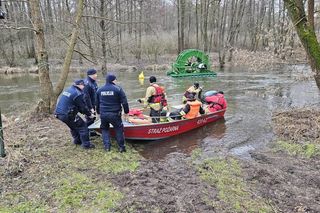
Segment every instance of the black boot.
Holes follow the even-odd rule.
[[[95,131],[89,131],[89,135],[90,137],[94,137],[99,136]]]
[[[119,152],[120,150],[120,153],[126,152],[126,148],[124,147],[122,148],[120,148]]]
[[[95,145],[91,143],[90,144],[86,146],[81,146],[85,149],[94,149],[95,147]]]

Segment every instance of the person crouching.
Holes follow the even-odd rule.
[[[94,116],[89,110],[86,106],[83,96],[84,80],[76,80],[73,85],[63,92],[60,97],[57,104],[55,111],[55,117],[57,118],[67,125],[70,129],[71,134],[73,138],[73,143],[77,145],[81,145],[84,149],[88,149],[95,148],[94,144],[89,141],[89,131],[86,122],[78,115],[78,111],[79,112],[93,119]]]

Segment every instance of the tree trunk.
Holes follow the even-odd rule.
[[[68,75],[70,69],[70,65],[71,63],[74,50],[78,37],[80,29],[82,17],[84,6],[84,0],[78,0],[78,4],[76,16],[74,25],[68,47],[64,61],[62,72],[59,79],[54,92],[53,99],[51,103],[51,107],[54,107],[56,103],[58,97],[64,88]]]
[[[196,48],[199,48],[199,22],[198,7],[198,0],[196,0],[195,3],[195,23],[196,27],[195,25],[196,29]]]
[[[181,51],[184,50],[184,46],[185,40],[184,42],[185,38],[184,39],[185,35],[184,37],[185,21],[185,4],[186,4],[185,0],[180,0],[181,2],[181,11],[180,9],[181,15],[181,20],[180,18],[181,22],[180,26],[181,28],[180,32],[181,34]]]
[[[177,3],[177,10],[178,18],[177,16],[178,22],[178,52],[180,53],[184,48],[184,32],[185,8],[185,0],[178,0]]]
[[[136,57],[139,61],[141,59],[142,51],[142,22],[141,24],[142,20],[143,10],[142,11],[143,1],[141,0],[139,0],[139,18],[138,31],[137,46],[138,50],[136,56]]]
[[[202,34],[202,41],[203,41],[202,45],[202,49],[206,52],[208,51],[208,20],[208,16],[209,10],[208,12],[209,5],[209,1],[205,0],[204,0],[201,2],[202,12],[203,10],[202,17],[202,26],[201,30]]]
[[[52,83],[50,79],[49,72],[48,53],[45,45],[44,26],[43,20],[41,18],[40,8],[40,4],[39,0],[30,0],[30,7],[35,33],[36,53],[38,61],[39,78],[40,84],[40,94],[41,100],[38,104],[38,111],[41,112],[50,113],[53,109],[53,104],[51,99],[53,92],[53,88]]]
[[[308,0],[308,20],[310,24],[310,25],[314,31],[314,0]]]
[[[103,58],[102,65],[102,73],[105,74],[107,70],[107,58],[106,41],[106,29],[107,31],[105,20],[101,20],[100,23],[100,28],[102,32],[101,39],[102,44],[101,45]],[[103,17],[105,16],[105,0],[100,0],[100,16]]]
[[[307,21],[303,3],[303,0],[284,0],[285,6],[287,8],[290,17],[294,25],[301,42],[307,54],[310,65],[312,69],[315,73],[314,77],[318,87],[320,90],[320,46],[317,40],[316,35],[312,27],[308,21]]]

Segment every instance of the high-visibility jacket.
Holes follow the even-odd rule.
[[[157,85],[158,84],[154,84],[152,85],[155,89],[155,94],[151,96],[150,97],[149,103],[159,103],[163,106],[167,106],[167,101],[165,97],[164,88]]]
[[[182,102],[185,103],[187,102],[187,98],[188,98],[190,94],[195,95],[193,96],[199,99],[201,99],[201,94],[202,90],[199,86],[199,88],[195,88],[195,86],[192,86],[190,87],[186,90],[182,99]]]
[[[201,102],[197,100],[193,101],[188,101],[187,103],[190,107],[190,108],[189,112],[184,115],[184,118],[191,119],[197,117],[199,114],[200,108],[201,106]]]

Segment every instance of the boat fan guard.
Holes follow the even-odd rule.
[[[210,64],[208,55],[201,51],[196,49],[189,49],[182,51],[177,58],[175,63],[172,64],[172,69],[167,72],[167,75],[174,77],[187,77],[191,76],[194,77],[201,76],[199,77],[206,76],[216,76],[216,73],[210,70],[209,70],[211,65]]]

